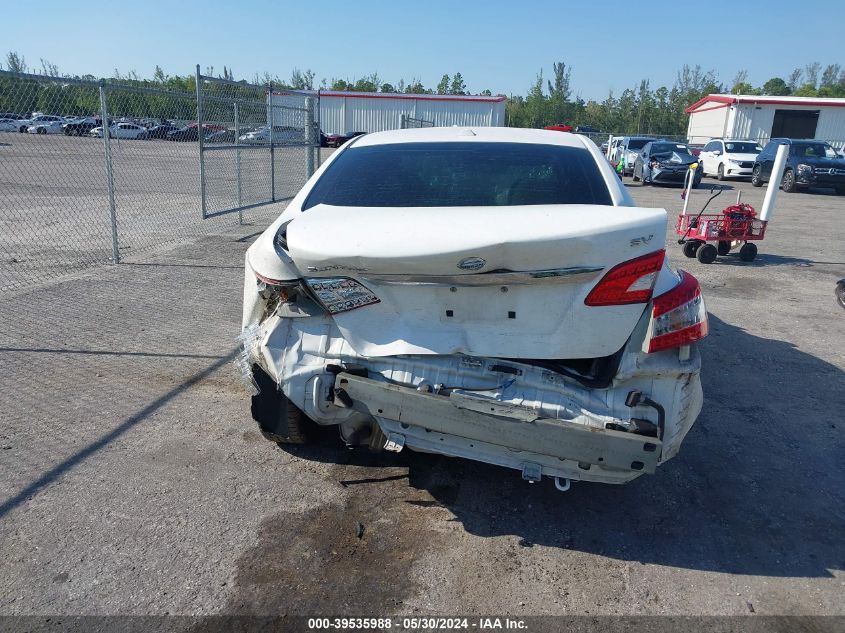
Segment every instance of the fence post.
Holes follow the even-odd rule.
[[[200,65],[196,64],[196,70],[195,81],[196,85],[197,119],[198,146],[199,162],[201,204],[202,218],[206,219],[207,215],[204,158],[203,119],[203,109],[201,84]]]
[[[273,135],[274,131],[273,95],[272,82],[269,82],[268,97],[268,117],[270,149],[271,177],[271,201],[275,203],[275,168]]]
[[[109,122],[104,79],[99,84],[100,113],[102,122],[103,137],[104,143],[104,156],[109,202],[111,230],[112,244],[112,259],[115,264],[120,262],[115,198],[114,191],[114,181],[110,145]]]
[[[402,113],[400,117],[400,129],[406,129],[407,127],[406,118],[407,120],[407,115],[403,113]]]
[[[314,173],[314,139],[315,133],[314,126],[315,122],[314,111],[314,99],[311,97],[305,97],[306,121],[305,137],[306,145],[306,178],[310,178]]]
[[[243,224],[242,195],[241,168],[240,161],[239,136],[239,116],[238,103],[233,101],[234,115],[234,121],[235,135],[234,142],[236,146],[236,169],[237,191],[237,199],[239,224]]]

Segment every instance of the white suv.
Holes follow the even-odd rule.
[[[702,167],[702,174],[708,176],[714,176],[719,180],[723,180],[728,177],[751,177],[755,159],[762,149],[756,142],[745,140],[723,139],[715,139],[708,142],[702,149],[699,156]]]
[[[689,273],[671,271],[665,257],[666,210],[637,207],[594,143],[585,137],[542,130],[446,127],[379,132],[353,139],[332,155],[246,253],[241,368],[246,381],[259,389],[252,402],[252,414],[269,440],[286,443],[307,442],[314,424],[337,426],[346,444],[396,452],[405,448],[467,458],[518,469],[529,482],[552,476],[563,489],[571,479],[624,484],[674,456],[701,409],[700,359],[695,342],[707,334],[707,317],[698,282]]]

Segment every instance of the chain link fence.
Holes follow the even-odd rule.
[[[197,75],[196,92],[180,92],[116,82],[75,80],[0,71],[0,292],[26,287],[94,264],[121,261],[154,246],[213,231],[239,222],[270,223],[279,209],[259,206],[291,198],[320,163],[319,103],[304,94],[290,93],[283,104],[275,104],[272,87],[230,82]]]
[[[319,97],[295,91],[277,91],[271,86],[259,86],[202,76],[197,69],[197,98],[199,116],[207,132],[199,141],[204,217],[213,217],[291,198],[314,171],[320,160],[319,152],[321,137],[319,118]]]

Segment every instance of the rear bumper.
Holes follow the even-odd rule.
[[[516,457],[503,465],[525,468],[536,463],[542,473],[543,462],[553,462],[545,468],[557,472],[559,467],[554,461],[576,463],[579,469],[588,472],[594,467],[617,471],[624,479],[626,472],[635,475],[655,472],[663,444],[656,438],[608,429],[590,427],[565,420],[543,417],[542,413],[523,406],[503,403],[463,393],[443,395],[421,392],[415,389],[341,372],[336,378],[334,392],[349,395],[353,407],[374,417],[388,436],[388,441],[400,446],[433,450],[445,441],[444,435],[453,439],[448,443],[454,454],[466,453],[478,443],[481,452],[494,453],[496,448],[506,450]]]
[[[410,449],[472,459],[524,471],[527,464],[543,476],[609,483],[625,483],[645,473],[653,473],[656,466],[674,456],[701,409],[700,358],[694,345],[682,359],[676,350],[650,354],[640,353],[638,344],[624,354],[610,386],[597,389],[543,368],[514,361],[455,355],[412,355],[368,357],[357,356],[329,317],[294,318],[271,316],[260,325],[246,328],[245,364],[259,364],[292,403],[320,425],[339,425],[344,438],[375,425]],[[633,389],[644,393],[666,410],[662,440],[617,429],[630,428],[633,420],[660,421],[652,408],[626,406],[626,397]],[[366,377],[333,374],[330,365],[358,365]],[[345,391],[347,397],[338,398],[338,389]]]

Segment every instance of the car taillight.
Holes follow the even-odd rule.
[[[612,268],[590,292],[585,300],[585,304],[589,306],[603,306],[645,303],[650,300],[657,275],[662,266],[665,254],[663,249],[622,263]]]
[[[380,302],[380,299],[367,288],[353,279],[337,277],[339,278],[306,278],[305,281],[312,293],[325,308],[332,314],[336,314]]]
[[[699,284],[695,277],[684,271],[680,271],[681,282],[671,290],[654,298],[647,350],[650,353],[686,345],[707,336],[708,330],[707,314]]]

